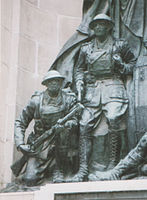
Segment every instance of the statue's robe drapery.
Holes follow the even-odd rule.
[[[100,13],[104,13],[109,15],[114,19],[116,18],[115,17],[113,13],[116,8],[115,0],[84,0],[83,5],[83,16],[82,21],[75,34],[68,40],[59,53],[56,59],[51,67],[58,70],[62,73],[66,75],[67,79],[72,82],[72,74],[73,66],[75,63],[75,56],[81,46],[79,45],[89,39],[89,35],[91,34],[89,28],[89,23],[93,18],[96,15]],[[137,58],[141,47],[141,41],[147,39],[147,15],[146,10],[147,4],[145,0],[121,0],[120,12],[121,22],[121,32],[120,37],[125,38],[129,43],[135,53],[136,57],[137,55]]]

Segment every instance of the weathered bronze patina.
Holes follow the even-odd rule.
[[[123,179],[121,180],[130,179],[136,177],[145,178],[146,175],[147,177],[147,158],[146,160],[147,154],[147,133],[145,133],[140,140],[135,148],[130,151],[127,156],[118,163],[116,167],[115,166],[112,170],[105,172],[98,172],[98,171],[93,174],[90,174],[89,176],[89,180],[93,181],[102,180],[118,180]]]
[[[35,92],[28,104],[23,110],[20,116],[15,123],[15,142],[18,150],[23,153],[23,157],[11,166],[13,172],[17,177],[22,173],[22,181],[28,186],[40,185],[45,179],[55,182],[69,182],[106,180],[129,179],[138,176],[147,176],[147,165],[145,159],[147,152],[147,133],[141,139],[142,133],[147,131],[147,125],[146,120],[147,114],[147,104],[139,104],[142,98],[147,99],[144,95],[147,85],[145,80],[147,75],[147,4],[145,0],[122,0],[118,1],[110,0],[83,0],[83,19],[77,31],[66,43],[48,72],[41,83],[48,88],[42,92]],[[27,128],[32,120],[34,120],[34,129],[25,142],[25,133]],[[131,150],[125,158],[121,151],[127,151],[128,145]]]
[[[93,140],[92,136],[94,130],[98,127],[102,117],[102,114],[104,114],[107,121],[108,126],[108,130],[110,138],[110,156],[108,165],[107,169],[113,168],[117,163],[119,159],[120,143],[120,133],[125,130],[123,123],[123,119],[126,113],[128,106],[128,99],[125,88],[124,80],[127,74],[132,74],[133,67],[135,64],[135,60],[134,56],[129,47],[126,41],[122,40],[113,40],[111,33],[113,26],[113,22],[110,17],[104,14],[99,14],[92,20],[90,24],[90,28],[94,31],[95,35],[91,41],[84,44],[81,47],[78,60],[76,66],[75,79],[76,85],[76,89],[78,93],[78,101],[82,102],[85,107],[83,111],[80,123],[80,166],[78,174],[74,176],[73,181],[82,181],[88,173],[88,164],[89,156],[91,152]]]
[[[62,89],[64,77],[60,75],[60,73],[54,70],[50,70],[44,78],[42,82],[47,88],[44,92],[35,92],[28,104],[23,110],[20,116],[15,123],[15,142],[18,150],[22,152],[27,163],[25,171],[22,178],[25,183],[29,186],[37,185],[45,178],[49,175],[51,176],[50,172],[52,167],[54,167],[53,178],[53,182],[64,182],[65,167],[67,172],[70,165],[73,161],[76,162],[76,147],[78,139],[76,133],[77,119],[76,114],[80,111],[72,106],[76,105],[76,98],[74,94],[68,89]],[[28,140],[26,145],[24,141],[25,132],[29,124],[34,118],[35,123],[34,126],[34,131],[29,135]],[[15,174],[19,175],[20,171],[17,168],[17,163],[11,167]],[[78,111],[74,112],[74,108]],[[74,135],[72,134],[74,129]],[[55,160],[55,166],[53,161]],[[71,169],[74,171],[74,168]]]

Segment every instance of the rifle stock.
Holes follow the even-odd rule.
[[[22,170],[22,169],[27,161],[28,159],[26,155],[23,155],[22,157],[13,164],[11,165],[11,169],[13,173],[16,177],[19,175]]]
[[[54,131],[54,126],[49,130],[45,131],[45,133],[35,140],[33,144],[31,145],[31,149],[34,150],[37,148],[52,135]],[[61,124],[61,125],[65,123],[67,121],[71,119],[76,113],[81,111],[84,107],[82,104],[78,103],[77,103],[74,109],[61,119],[60,118],[57,122],[57,124]]]

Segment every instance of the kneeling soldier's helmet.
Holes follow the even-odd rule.
[[[54,70],[49,70],[51,71],[48,71],[46,75],[44,77],[42,83],[44,85],[46,85],[47,81],[51,80],[52,79],[60,79],[64,80],[65,78],[65,77],[61,75],[58,71]]]

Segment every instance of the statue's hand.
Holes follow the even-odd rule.
[[[65,128],[70,129],[71,129],[77,125],[76,121],[74,120],[68,120],[65,124]]]
[[[53,130],[56,131],[54,132],[58,134],[59,133],[63,131],[65,130],[63,129],[65,129],[63,125],[57,124],[53,127]]]
[[[31,149],[31,146],[27,144],[25,145],[26,144],[21,144],[18,149],[20,151],[24,154],[26,153],[30,153]]]
[[[137,148],[140,153],[141,151],[143,158],[147,150],[147,131],[142,137],[138,143]]]
[[[114,68],[114,70],[119,71],[117,72],[123,73],[124,69],[124,64],[122,60],[122,59],[119,54],[114,54],[112,58],[113,58]]]
[[[122,63],[122,59],[119,54],[114,54],[113,56],[113,60],[115,64],[120,65]]]

